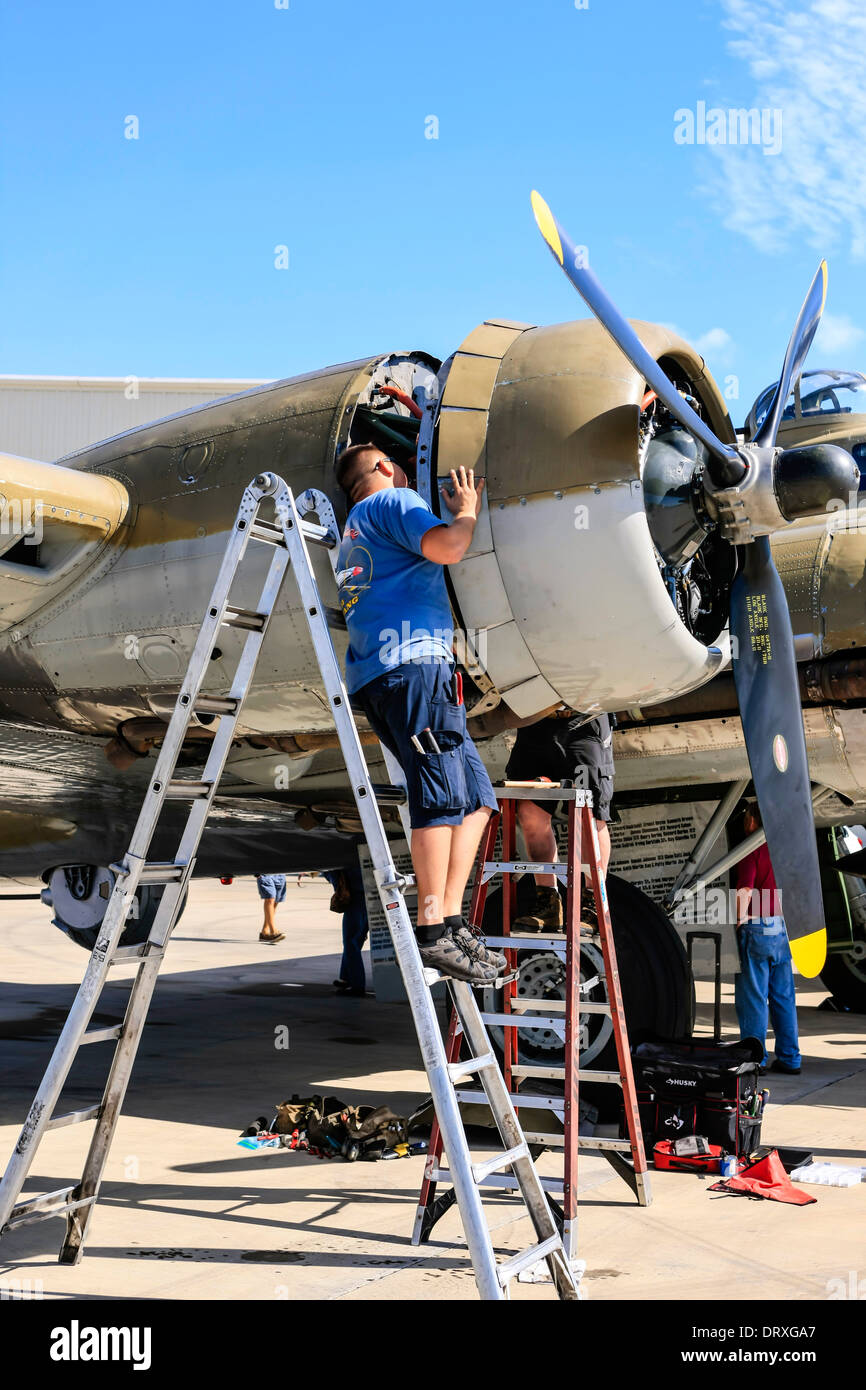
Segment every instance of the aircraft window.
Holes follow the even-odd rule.
[[[796,388],[790,394],[783,413],[784,420],[816,415],[839,414],[866,414],[866,376],[859,373],[843,371],[816,370],[803,373],[799,380],[799,410],[796,401]],[[758,429],[765,419],[770,407],[775,389],[774,383],[760,395],[753,408],[754,431]]]

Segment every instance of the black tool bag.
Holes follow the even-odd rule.
[[[656,1142],[696,1134],[738,1156],[752,1152],[760,1141],[761,1119],[749,1113],[759,1088],[759,1065],[764,1052],[760,1041],[751,1038],[722,1044],[699,1038],[673,1039],[649,1038],[633,1047],[633,1065],[639,1110],[646,1146],[651,1149]]]

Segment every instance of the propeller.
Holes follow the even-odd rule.
[[[823,260],[811,285],[789,341],[778,386],[755,442],[739,447],[721,441],[680,394],[610,299],[542,197],[533,191],[531,204],[540,232],[575,289],[672,416],[707,450],[705,496],[715,505],[723,534],[738,541],[739,566],[730,596],[733,667],[744,737],[770,855],[780,892],[793,958],[801,974],[812,978],[822,970],[826,954],[826,933],[805,739],[790,616],[784,591],[773,561],[768,534],[794,516],[820,514],[831,497],[845,497],[852,486],[856,490],[859,473],[851,455],[833,446],[810,446],[782,451],[776,447],[776,437],[790,389],[800,372],[820,319],[826,295],[827,269]],[[727,488],[740,510],[753,511],[746,523],[725,509]]]

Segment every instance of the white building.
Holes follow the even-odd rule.
[[[191,407],[225,397],[263,383],[258,380],[103,378],[0,375],[0,452],[52,462],[80,448]]]

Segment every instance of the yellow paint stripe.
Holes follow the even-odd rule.
[[[821,971],[826,960],[827,946],[827,931],[823,929],[791,941],[790,946],[793,959],[799,973],[806,978],[815,978]]]
[[[828,283],[828,268],[826,260],[822,260],[820,268],[822,272],[823,283],[822,294],[821,313],[823,313],[827,293]]]
[[[561,241],[554,217],[548,205],[538,192],[532,190],[531,195],[532,209],[539,229],[548,245],[562,266],[564,259]]]

